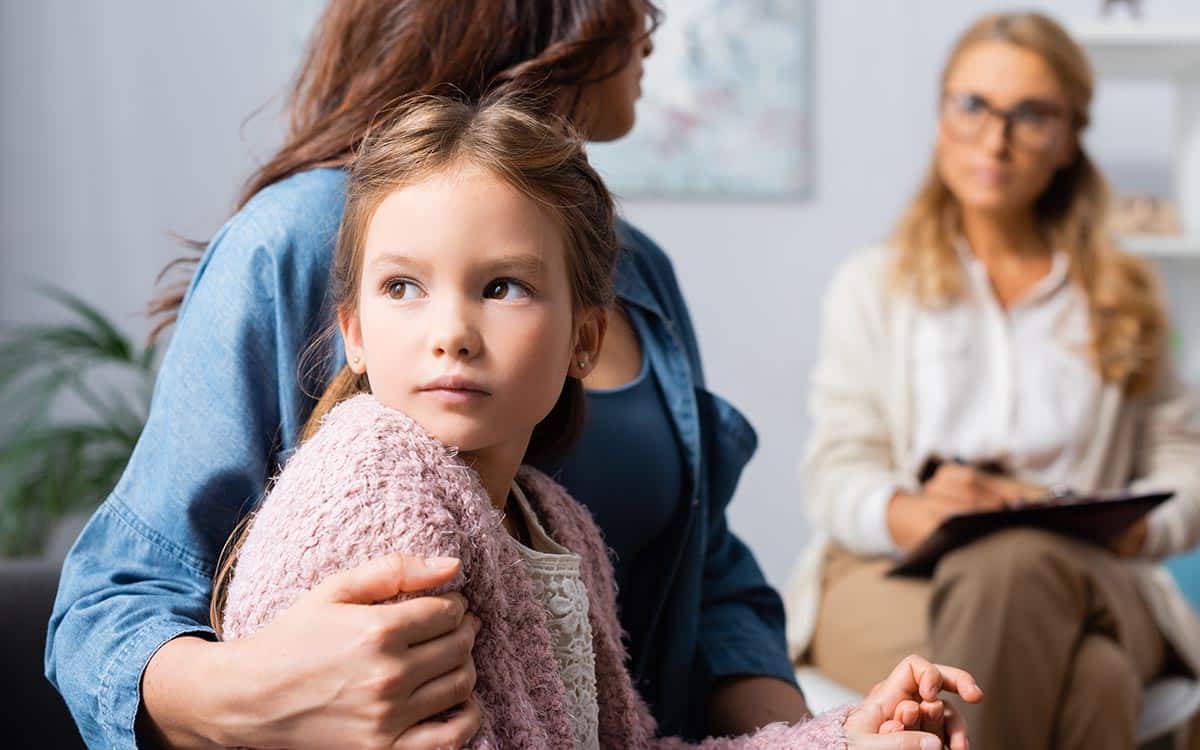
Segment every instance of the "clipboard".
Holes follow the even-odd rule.
[[[1135,523],[1157,506],[1174,496],[1174,491],[1140,494],[1122,493],[1079,496],[1053,497],[999,510],[959,514],[946,518],[937,529],[915,549],[888,571],[887,576],[929,578],[943,555],[997,531],[1018,527],[1038,528],[1101,546],[1108,547]]]

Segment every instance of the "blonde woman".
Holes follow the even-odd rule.
[[[1200,542],[1200,422],[1195,398],[1179,385],[1167,359],[1163,302],[1147,265],[1117,250],[1106,230],[1106,186],[1081,144],[1094,83],[1086,56],[1060,27],[1042,14],[1022,13],[987,16],[970,27],[957,43],[944,69],[934,164],[890,243],[850,259],[836,276],[825,302],[820,358],[810,385],[813,431],[802,471],[817,541],[802,565],[790,596],[789,644],[794,659],[810,660],[831,678],[864,691],[896,656],[912,651],[971,670],[990,697],[982,706],[966,706],[974,748],[1132,748],[1144,684],[1167,669],[1200,669],[1200,626],[1157,561]],[[1000,507],[1004,502],[1063,487],[1084,491],[1154,487],[1177,493],[1108,551],[1030,529],[991,535],[944,558],[931,581],[886,578],[887,568],[953,513]]]

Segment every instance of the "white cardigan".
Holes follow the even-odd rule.
[[[813,537],[798,561],[786,594],[789,651],[797,661],[809,647],[817,612],[822,563],[829,540],[834,539],[853,552],[868,553],[874,545],[864,535],[861,520],[876,488],[888,485],[916,491],[918,467],[910,442],[913,430],[912,338],[917,310],[914,300],[887,287],[892,253],[882,245],[849,258],[838,271],[824,299],[819,356],[810,385],[811,434],[801,472]],[[1191,669],[1200,675],[1200,623],[1167,571],[1156,562],[1200,543],[1200,402],[1169,370],[1155,393],[1143,399],[1128,399],[1117,384],[1105,384],[1100,395],[1093,441],[1082,450],[1072,475],[1063,482],[1079,490],[1170,488],[1177,495],[1157,509],[1149,520],[1155,528],[1142,560],[1134,560],[1142,591],[1162,631]]]

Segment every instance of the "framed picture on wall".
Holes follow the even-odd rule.
[[[765,198],[804,197],[812,190],[811,40],[812,0],[657,0],[665,19],[654,36],[654,50],[645,67],[634,132],[611,144],[592,144],[588,150],[594,164],[619,197],[726,197]]]

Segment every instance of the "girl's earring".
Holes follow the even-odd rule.
[[[357,354],[355,354],[352,360],[353,364],[357,365],[360,364],[361,360],[361,356]]]
[[[587,358],[582,358],[584,359],[580,359],[577,363],[580,369],[586,369],[587,365]]]

